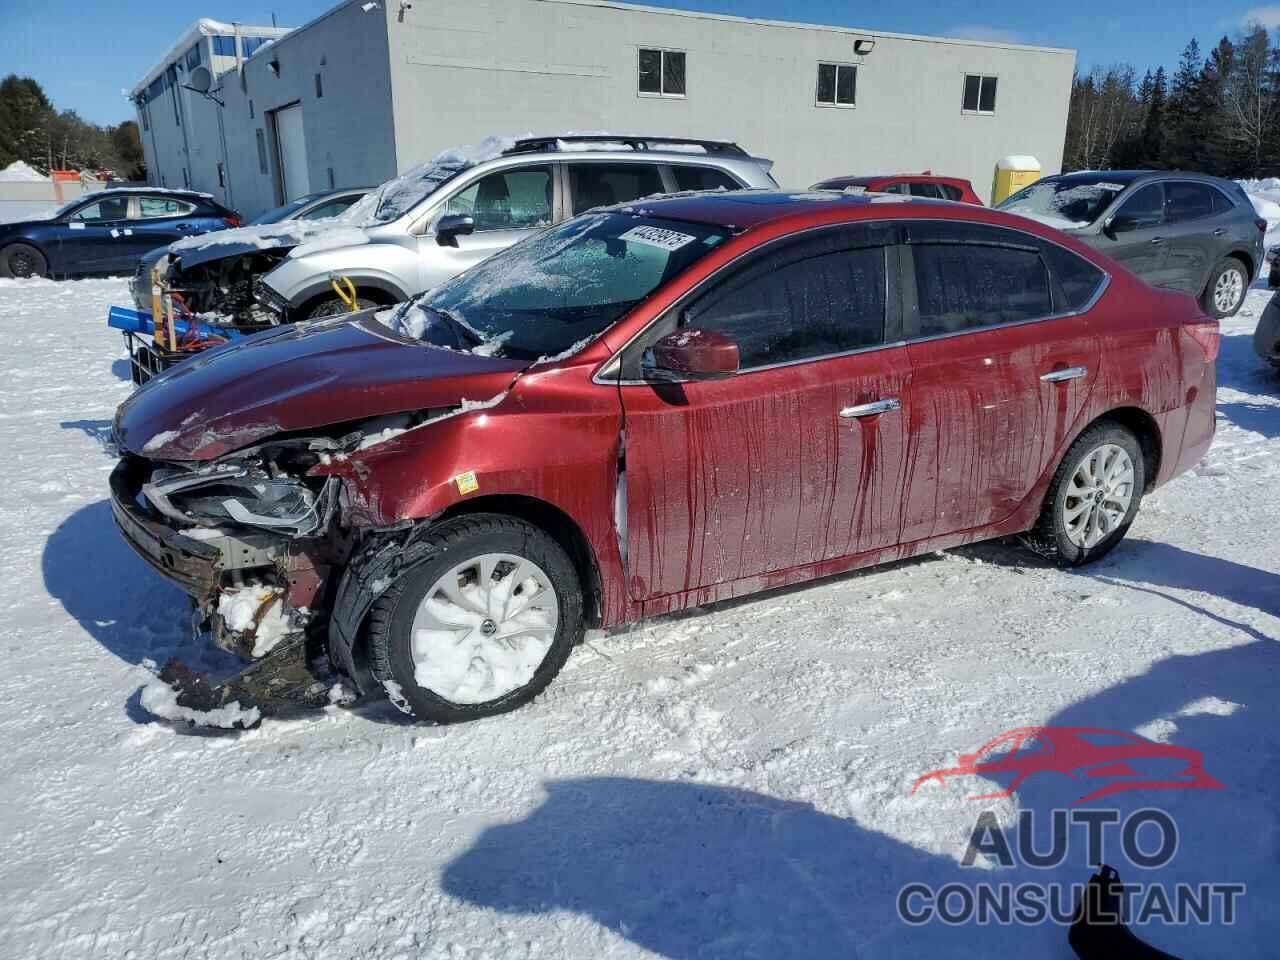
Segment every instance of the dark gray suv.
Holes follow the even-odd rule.
[[[1243,189],[1233,182],[1204,175],[1170,172],[1132,171],[1093,171],[1046,177],[1005,200],[997,207],[1062,229],[1119,262],[1152,285],[1197,295],[1205,311],[1216,318],[1232,317],[1241,307],[1248,287],[1263,265],[1266,221],[1257,214]]]

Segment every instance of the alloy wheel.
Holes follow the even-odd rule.
[[[554,643],[559,622],[559,599],[547,573],[533,561],[513,554],[491,553],[466,560],[447,571],[430,587],[415,613],[409,643],[418,685],[455,704],[479,704],[498,699],[529,684]]]
[[[1228,314],[1235,310],[1244,295],[1244,277],[1238,269],[1227,269],[1218,278],[1215,285],[1213,295],[1215,308],[1221,313]]]
[[[9,262],[9,268],[12,275],[17,278],[31,278],[35,273],[35,261],[29,254],[20,251],[10,255]]]
[[[1076,546],[1087,549],[1097,545],[1121,525],[1133,501],[1135,472],[1133,463],[1128,453],[1119,445],[1107,443],[1096,447],[1081,462],[1070,480],[1063,506],[1063,519],[1068,537]]]

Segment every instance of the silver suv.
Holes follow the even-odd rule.
[[[446,151],[433,160],[381,186],[335,220],[232,231],[173,245],[159,265],[163,283],[181,292],[192,311],[246,328],[340,313],[350,308],[337,294],[334,280],[340,276],[352,280],[360,307],[397,303],[436,285],[539,230],[590,209],[649,196],[684,191],[775,187],[770,161],[754,157],[735,143],[681,138],[569,135],[515,140],[490,139],[477,147]],[[147,294],[139,309],[150,309],[150,271],[154,262],[144,265],[135,298]]]

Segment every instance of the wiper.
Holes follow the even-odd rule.
[[[455,313],[441,308],[419,304],[418,308],[444,320],[447,327],[453,331],[460,341],[464,341],[471,347],[479,346],[485,342],[485,338],[459,318]]]

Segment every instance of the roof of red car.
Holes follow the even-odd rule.
[[[886,207],[927,207],[932,215],[980,220],[1000,224],[1009,224],[1010,214],[994,214],[986,209],[944,201],[890,194],[848,194],[832,191],[742,190],[682,194],[639,201],[614,208],[626,212],[713,225],[739,230],[747,230],[782,220],[826,213],[834,220],[856,220],[884,216]]]

